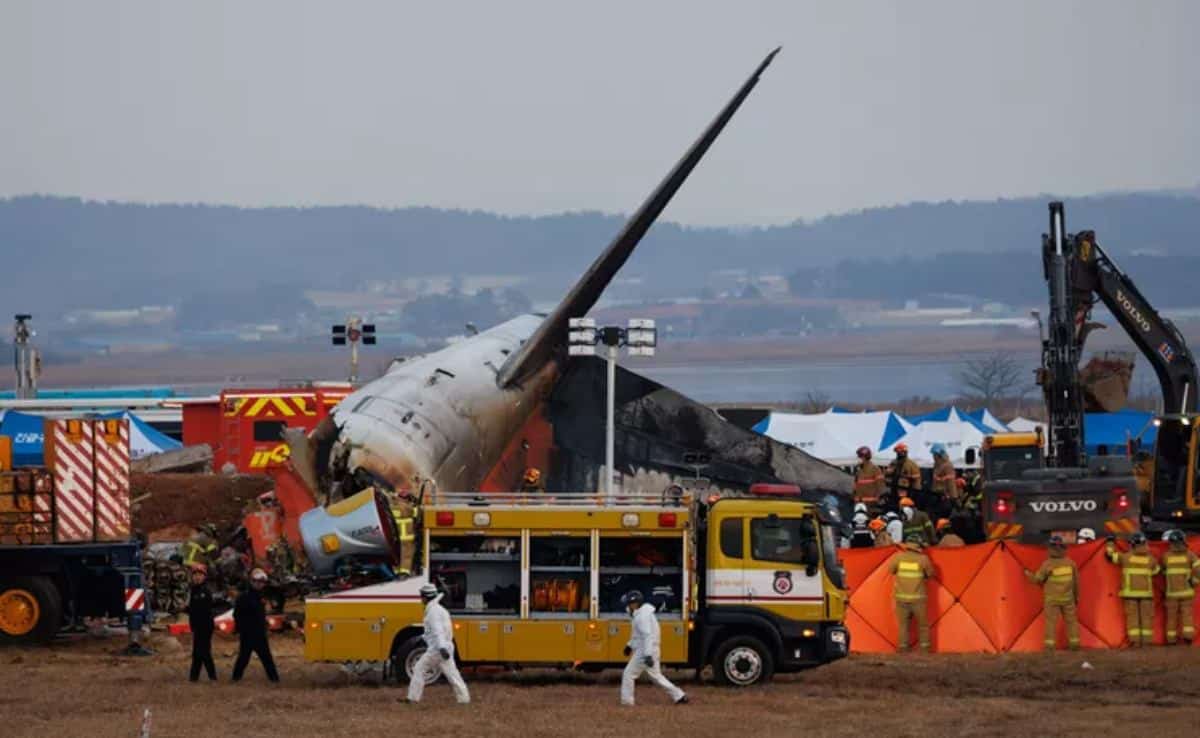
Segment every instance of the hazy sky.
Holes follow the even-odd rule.
[[[355,203],[476,208],[515,214],[584,209],[627,212],[637,204],[769,49],[785,47],[762,82],[665,215],[689,223],[767,223],[898,202],[1186,186],[1200,182],[1200,1],[784,2],[619,1],[471,2],[129,2],[0,0],[0,196],[40,192],[98,199],[298,205]]]

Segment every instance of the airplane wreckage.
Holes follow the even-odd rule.
[[[606,374],[603,358],[566,356],[568,319],[586,315],[653,223],[759,81],[760,76],[778,52],[776,48],[763,61],[549,315],[523,315],[434,353],[394,363],[386,374],[350,394],[309,436],[290,437],[293,467],[319,500],[329,503],[370,487],[394,491],[417,491],[429,479],[441,490],[492,492],[517,490],[526,467],[542,468],[548,491],[587,491],[603,489]],[[789,483],[799,485],[806,497],[839,501],[843,510],[853,483],[846,473],[797,449],[731,424],[707,407],[646,378],[622,369],[617,374],[615,464],[619,489],[655,494],[675,483],[687,487],[702,475],[714,491],[743,492],[753,483]]]

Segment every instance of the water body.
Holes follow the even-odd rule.
[[[756,403],[803,402],[811,391],[823,393],[831,402],[888,403],[915,396],[926,396],[939,400],[948,400],[963,393],[957,376],[969,359],[889,359],[884,356],[855,360],[810,360],[692,365],[650,365],[638,367],[637,371],[696,400],[703,402]],[[1158,391],[1152,369],[1139,356],[1134,371],[1132,392]],[[1022,377],[1026,387],[1032,388],[1038,359],[1031,357],[1021,363]],[[1028,397],[1038,397],[1037,392],[1030,388]]]
[[[955,375],[964,362],[926,361],[909,359],[899,362],[880,357],[857,360],[802,360],[792,361],[639,367],[637,371],[696,400],[703,402],[765,403],[803,402],[810,392],[821,392],[834,402],[893,402],[909,396],[951,397],[959,392]]]

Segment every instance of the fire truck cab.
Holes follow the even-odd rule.
[[[850,638],[843,621],[848,597],[834,542],[834,528],[817,506],[793,496],[713,497],[703,502],[643,495],[624,495],[610,502],[589,494],[494,495],[438,494],[422,508],[417,536],[419,573],[410,578],[309,598],[306,603],[306,658],[313,661],[382,661],[401,682],[413,678],[412,668],[423,651],[420,587],[431,580],[444,592],[442,603],[454,615],[457,656],[464,665],[549,666],[596,670],[624,665],[631,620],[621,601],[624,594],[638,589],[659,611],[663,664],[674,668],[712,666],[717,681],[743,687],[768,680],[774,672],[792,671],[846,656]],[[306,549],[337,550],[336,532],[305,539]],[[378,520],[383,539],[395,535],[383,505]],[[347,524],[362,536],[362,519]]]
[[[291,455],[282,435],[285,428],[298,428],[308,432],[327,416],[334,407],[351,392],[350,384],[335,383],[304,388],[244,389],[226,389],[218,396],[183,403],[184,445],[208,444],[213,450],[213,468],[219,470],[229,464],[237,471],[247,473],[264,473],[283,466]]]

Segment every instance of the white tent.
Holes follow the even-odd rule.
[[[849,464],[855,461],[857,448],[865,445],[876,451],[913,429],[913,425],[891,411],[856,413],[836,412],[832,410],[819,414],[772,413],[753,429],[776,440],[796,447],[832,464]]]
[[[1017,417],[1010,421],[1007,425],[1010,430],[1014,432],[1034,432],[1039,427],[1045,429],[1046,423],[1022,417]]]
[[[939,443],[945,447],[953,464],[960,468],[968,466],[965,462],[965,453],[968,448],[980,448],[983,442],[984,434],[977,425],[969,422],[951,420],[949,421],[924,421],[897,441],[907,444],[909,457],[920,466],[933,466],[932,448]],[[894,443],[878,452],[877,457],[880,461],[889,462],[895,458]]]

